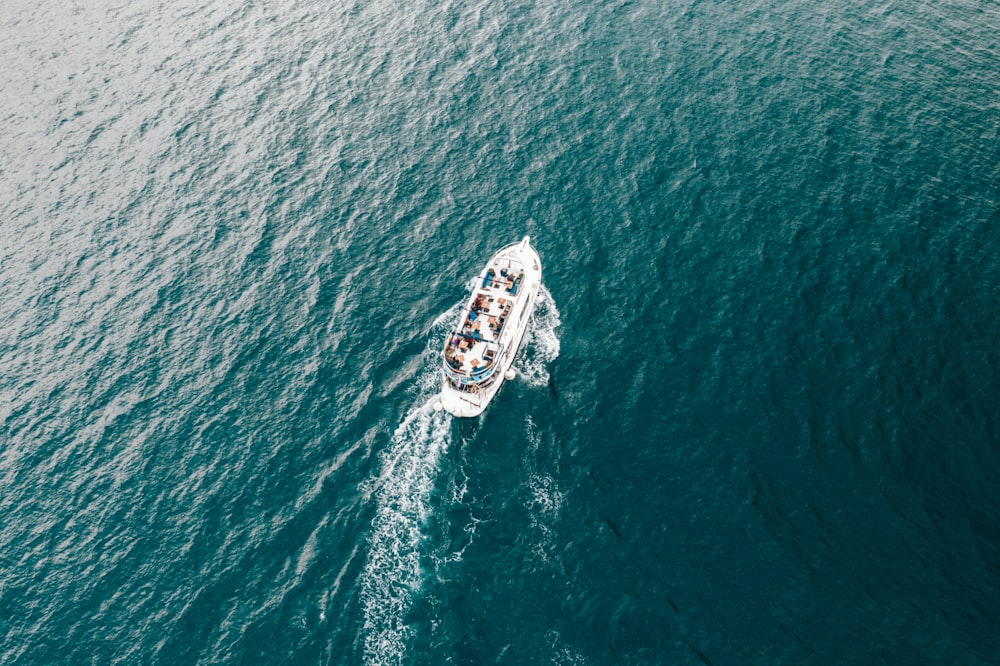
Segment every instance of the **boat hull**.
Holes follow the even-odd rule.
[[[445,368],[440,397],[440,407],[457,417],[476,417],[483,413],[506,379],[511,376],[513,363],[523,342],[541,285],[541,265],[537,254],[526,237],[520,243],[505,247],[495,254],[479,277],[482,288],[475,289],[461,316],[458,328],[451,334],[445,348]],[[449,364],[449,352],[454,356],[454,349],[449,349],[461,333],[464,324],[468,324],[478,298],[492,296],[502,301],[510,295],[509,291],[485,288],[491,277],[489,268],[505,264],[509,267],[521,265],[523,272],[519,276],[515,296],[503,329],[491,342],[497,353],[491,360],[489,372],[480,379],[466,367],[457,369]]]

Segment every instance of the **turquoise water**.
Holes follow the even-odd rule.
[[[1000,363],[996,350],[1000,296],[1000,51],[1000,6],[982,2],[787,2],[437,3],[98,3],[11,4],[0,19],[0,148],[0,663],[593,664],[993,663],[1000,648]],[[440,346],[476,274],[493,251],[528,234],[542,257],[546,288],[516,369],[482,418],[458,421],[432,410]]]

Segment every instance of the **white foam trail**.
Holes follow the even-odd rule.
[[[451,417],[432,408],[438,396],[426,397],[437,388],[440,380],[438,354],[448,328],[453,326],[461,307],[461,303],[453,306],[433,323],[424,354],[425,366],[415,383],[422,397],[394,431],[388,446],[382,455],[380,476],[375,482],[376,514],[372,524],[368,558],[361,577],[360,598],[364,616],[364,660],[366,664],[401,664],[413,629],[405,624],[415,596],[421,588],[425,575],[420,565],[421,545],[425,537],[423,530],[431,510],[430,497],[436,481],[442,455],[447,451],[451,437]]]
[[[421,549],[425,536],[424,529],[431,511],[430,498],[436,482],[441,459],[451,443],[451,416],[432,410],[439,384],[440,350],[447,330],[454,325],[465,299],[434,321],[424,354],[425,368],[416,378],[415,387],[421,397],[393,433],[389,445],[381,457],[380,477],[361,491],[373,489],[377,506],[369,546],[369,554],[360,582],[360,597],[364,618],[364,660],[367,665],[404,664],[406,648],[414,629],[406,623],[409,613],[426,577],[421,565]],[[559,342],[556,331],[560,324],[559,314],[549,291],[542,285],[523,347],[516,362],[518,373],[533,385],[546,385],[549,378],[546,366],[559,355]],[[475,520],[468,528],[470,543],[476,527]],[[463,548],[453,555],[453,561],[461,560]]]
[[[362,576],[361,601],[364,613],[364,656],[367,664],[401,664],[412,628],[406,625],[406,617],[424,577],[420,564],[420,545],[424,537],[422,529],[429,515],[429,499],[436,479],[440,459],[450,444],[450,417],[432,409],[433,398],[409,413],[393,434],[390,445],[383,457],[383,466],[377,498],[378,506],[374,520],[368,559]]]
[[[523,345],[515,359],[514,366],[519,376],[533,386],[544,386],[548,384],[549,378],[548,365],[559,355],[560,345],[557,331],[561,324],[560,315],[554,300],[546,287],[542,285],[538,294],[535,308],[527,328]]]
[[[551,642],[551,658],[550,663],[560,666],[585,666],[587,662],[586,658],[581,652],[566,644],[559,632],[555,630],[549,630],[546,634],[546,638]]]
[[[533,540],[532,551],[540,561],[550,562],[550,552],[554,550],[556,537],[554,526],[558,523],[565,495],[559,488],[555,477],[544,469],[554,467],[554,461],[544,462],[543,458],[552,450],[552,446],[542,447],[542,436],[529,416],[525,421],[528,444],[524,452],[523,461],[530,494],[525,503],[531,529],[537,533]]]

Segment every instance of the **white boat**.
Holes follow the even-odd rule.
[[[478,278],[469,301],[463,309],[456,328],[448,335],[443,352],[443,379],[439,406],[457,417],[472,417],[481,414],[498,391],[504,380],[513,378],[512,363],[521,344],[536,301],[541,282],[541,264],[537,253],[531,246],[529,237],[525,236],[520,242],[503,247],[489,261]]]

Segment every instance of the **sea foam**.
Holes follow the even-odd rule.
[[[364,659],[367,664],[401,664],[414,629],[408,623],[408,615],[427,575],[421,565],[421,544],[426,539],[425,529],[432,510],[431,500],[442,458],[451,443],[451,416],[433,409],[440,379],[439,352],[447,331],[454,324],[464,302],[464,298],[435,320],[429,333],[421,371],[414,382],[420,397],[394,431],[389,444],[381,457],[381,472],[375,483],[376,514],[372,524],[368,558],[361,579],[361,602],[364,618]],[[559,342],[556,332],[560,324],[559,313],[549,291],[542,286],[523,346],[515,363],[518,374],[532,386],[544,386],[549,380],[547,365],[559,354]],[[461,551],[452,560],[461,560]]]
[[[527,383],[533,386],[546,386],[550,378],[548,368],[550,363],[558,357],[560,349],[558,330],[561,324],[560,315],[552,295],[543,284],[536,298],[536,305],[527,329],[523,344],[514,362],[514,368]]]
[[[441,457],[447,450],[451,440],[451,417],[444,412],[434,412],[433,403],[438,399],[434,392],[440,380],[438,354],[448,328],[453,325],[461,309],[461,303],[457,303],[436,319],[431,328],[423,357],[423,367],[415,381],[419,395],[416,405],[409,410],[395,430],[381,458],[381,469],[374,494],[377,506],[370,539],[368,557],[361,579],[361,601],[364,617],[364,659],[367,664],[393,664],[402,662],[412,628],[407,625],[407,616],[424,579],[420,561],[420,546],[425,537],[423,529],[431,510],[430,499],[436,480]]]

